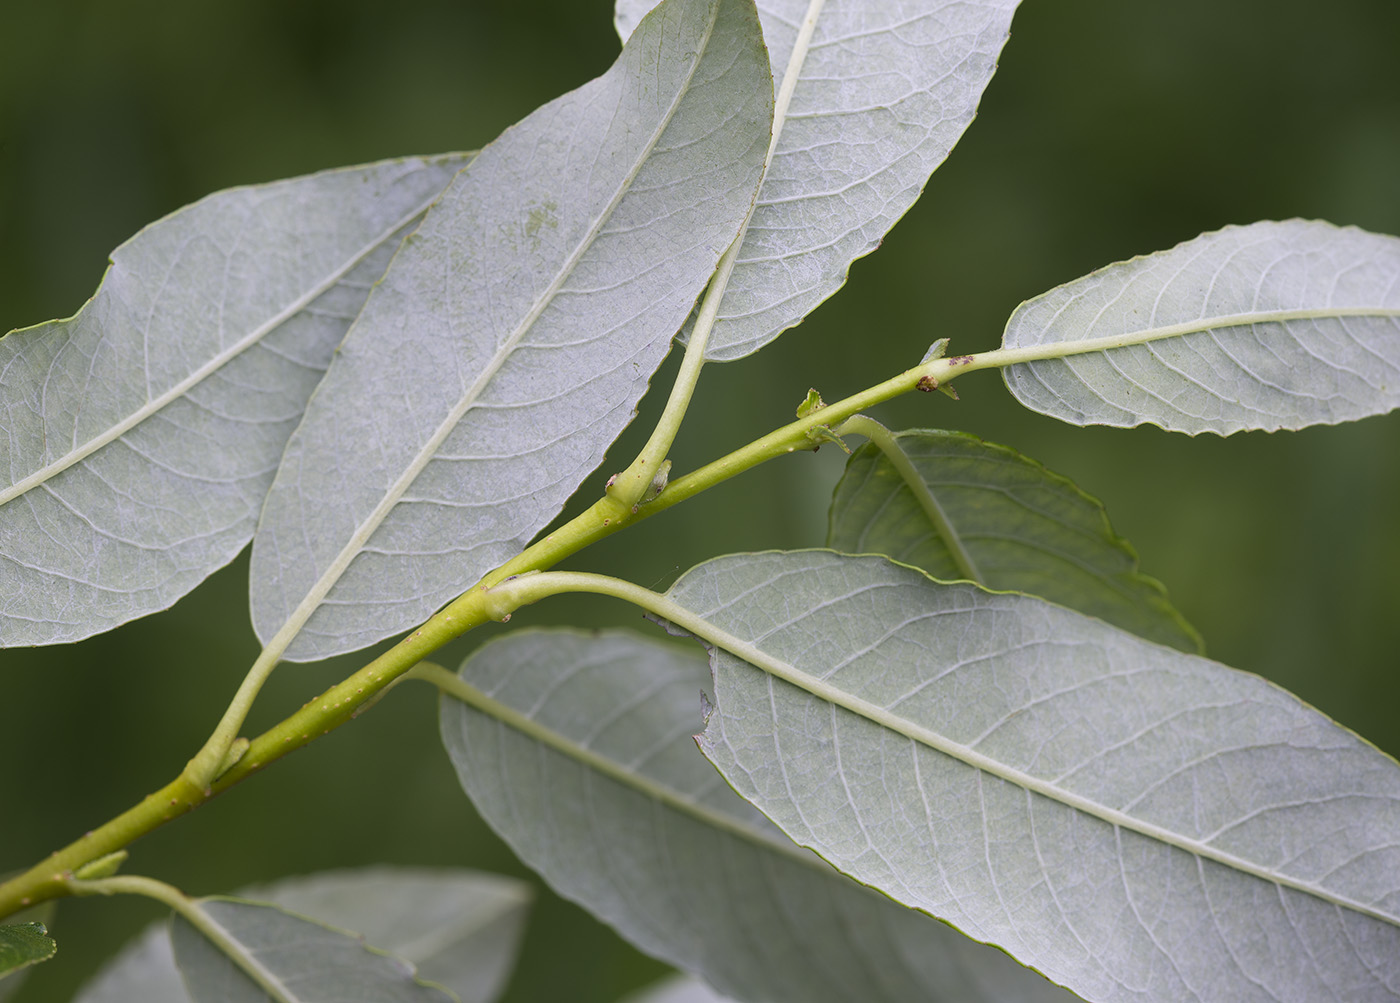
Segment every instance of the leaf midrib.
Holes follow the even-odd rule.
[[[253,981],[279,1003],[304,1003],[304,998],[293,993],[280,975],[268,968],[251,948],[207,907],[212,902],[228,903],[236,909],[242,904],[229,899],[192,900],[190,907],[201,912],[207,927],[196,931],[203,935],[210,932],[219,938],[215,946],[222,951]]]
[[[1294,889],[1334,905],[1396,926],[1400,918],[1332,891],[1317,884],[1290,877],[1149,822],[1134,817],[1008,765],[809,674],[717,626],[666,596],[657,596],[665,607],[653,610],[679,626],[745,662],[816,697],[960,762],[1108,823],[1276,885]]]
[[[793,843],[782,843],[768,837],[741,819],[687,796],[675,787],[644,772],[631,769],[482,691],[458,675],[443,671],[441,676],[435,674],[428,679],[461,704],[574,761],[584,767],[707,828],[728,834],[757,849],[768,850],[824,873],[828,867]]]
[[[900,435],[891,432],[882,425],[862,415],[857,415],[840,426],[857,434],[865,435],[893,468],[917,504],[934,534],[943,544],[959,573],[968,580],[986,586],[986,578],[965,545],[963,535],[947,514],[929,482],[919,472],[900,441]]]
[[[1216,316],[1122,334],[1000,349],[972,356],[970,362],[959,365],[957,372],[968,371],[1062,358],[1067,356],[1103,352],[1211,330],[1304,320],[1320,320],[1354,317],[1400,318],[1400,308],[1368,307],[1328,307],[1320,308],[1269,311]]]
[[[1282,874],[1154,824],[1133,817],[1003,763],[807,673],[727,631],[675,599],[672,592],[685,584],[685,579],[665,595],[609,576],[578,572],[536,572],[506,581],[494,591],[522,605],[562,592],[585,592],[612,596],[634,604],[769,675],[790,684],[835,707],[839,707],[943,755],[1107,823],[1281,887],[1288,888],[1391,925],[1400,925],[1400,917],[1354,900],[1313,883]],[[739,593],[746,597],[774,584],[776,579],[770,576]],[[802,553],[842,556],[833,551],[814,550]],[[739,599],[731,594],[726,605],[734,605]],[[878,582],[858,590],[880,587]],[[909,567],[910,573],[924,574]]]
[[[557,293],[623,199],[631,190],[633,182],[691,89],[691,83],[709,46],[720,7],[717,1],[712,7],[709,21],[695,50],[696,55],[670,106],[606,207],[599,215],[522,320],[491,357],[479,376],[415,455],[402,474],[390,486],[376,506],[362,522],[267,646],[267,650],[280,652],[287,648],[417,477],[432,459],[441,445],[476,401]]]
[[[80,462],[100,449],[114,442],[207,379],[333,287],[370,254],[416,217],[426,212],[438,196],[434,196],[397,220],[352,255],[342,267],[328,274],[316,285],[220,353],[116,424],[71,450],[58,459],[0,491],[0,507]],[[74,319],[62,324],[76,324],[79,318]]]

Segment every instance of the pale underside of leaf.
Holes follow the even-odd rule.
[[[749,355],[797,323],[844,284],[851,262],[873,251],[915,200],[972,120],[1008,35],[1016,0],[828,0],[822,8],[757,205],[707,347],[707,357],[721,362]],[[787,66],[809,0],[758,0],[758,10],[775,72]],[[625,39],[654,0],[618,0],[614,21]]]
[[[1186,433],[1289,429],[1354,420],[1400,407],[1400,239],[1316,221],[1291,220],[1222,228],[1161,252],[1114,264],[1022,304],[1009,319],[1003,342],[1007,355],[1035,359],[1003,369],[1007,385],[1025,406],[1075,424],[1104,424],[1128,427],[1146,422]]]
[[[176,966],[170,942],[168,923],[153,923],[106,963],[78,992],[72,1003],[189,1003],[190,998]]]
[[[753,201],[771,128],[771,78],[753,10],[742,0],[669,0],[639,30],[608,74],[538,110],[487,148],[456,180],[395,259],[349,334],[288,447],[263,515],[253,550],[252,597],[255,627],[273,649],[296,637],[285,657],[303,661],[357,648],[412,626],[517,551],[556,514],[630,417],[671,340]]]
[[[739,1003],[730,997],[722,996],[702,981],[692,977],[677,975],[660,981],[624,998],[618,1003]]]
[[[462,1003],[489,1003],[500,995],[514,966],[532,896],[530,885],[497,875],[458,870],[437,870],[382,867],[358,870],[325,872],[303,878],[285,879],[265,888],[247,889],[244,897],[269,901],[282,908],[356,934],[375,947],[414,965],[419,979],[448,987]]]
[[[1400,766],[1354,735],[1257,677],[1138,639],[1100,622],[1026,596],[989,594],[971,585],[944,585],[887,560],[814,551],[719,558],[686,573],[669,595],[684,613],[675,620],[712,644],[716,703],[700,745],[729,781],[792,837],[860,880],[994,944],[1091,1000],[1392,1000],[1400,996]]]
[[[416,980],[412,965],[372,949],[356,937],[273,907],[231,899],[203,899],[194,903],[223,942],[216,945],[180,915],[173,916],[170,933],[174,956],[194,1003],[446,1003],[454,998],[442,989]]]
[[[528,886],[500,876],[468,871],[381,867],[361,870],[325,872],[243,890],[241,897],[271,903],[288,911],[357,935],[375,948],[415,965],[419,980],[446,985],[462,1003],[488,1003],[498,997],[514,961],[530,896]],[[154,923],[106,964],[77,996],[74,1003],[187,1003],[189,998],[172,955],[168,924]]]
[[[861,887],[794,846],[730,789],[694,748],[708,674],[702,652],[621,632],[523,631],[484,645],[463,664],[460,676],[485,699],[471,706],[447,695],[442,704],[442,736],[464,787],[488,823],[559,892],[590,909],[646,951],[700,975],[734,997],[796,1003],[1011,1000],[1068,1003],[1069,995],[991,949]]]
[[[1135,552],[1111,527],[1102,504],[1062,477],[1010,449],[961,433],[930,430],[909,430],[893,434],[889,446],[907,461],[913,484],[874,441],[854,451],[833,496],[827,542],[831,548],[849,553],[877,553],[916,567],[941,580],[970,579],[988,588],[1028,593],[1105,620],[1138,635],[1186,651],[1199,652],[1200,638],[1168,601],[1162,585],[1140,573]],[[959,548],[969,556],[976,577],[964,573],[953,556]],[[935,523],[919,496],[923,492],[943,516]]]
[[[334,350],[399,241],[470,155],[396,160],[216,193],[149,226],[114,251],[110,268],[93,298],[74,317],[11,332],[0,343],[0,646],[73,641],[168,606],[246,546],[283,447]]]

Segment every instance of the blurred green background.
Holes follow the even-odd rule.
[[[1163,248],[1224,224],[1303,215],[1400,234],[1400,5],[1393,0],[1031,0],[1022,11],[978,119],[915,208],[832,301],[757,357],[708,371],[673,457],[681,473],[789,419],[810,385],[834,400],[914,364],[934,337],[952,336],[955,352],[989,349],[1018,301],[1112,261]],[[215,189],[403,154],[475,148],[543,102],[605,70],[617,51],[607,0],[399,0],[244,0],[238,4],[164,0],[5,0],[0,86],[0,330],[72,313],[97,285],[109,251],[147,222]],[[875,412],[888,425],[962,428],[1030,454],[1095,494],[1219,659],[1277,680],[1393,754],[1400,753],[1400,414],[1293,434],[1189,438],[1151,430],[1076,429],[1021,411],[991,374],[960,380],[961,402],[918,394]],[[244,558],[170,611],[73,647],[0,652],[0,871],[27,865],[166,782],[198,747],[257,650],[247,618]],[[131,868],[206,894],[297,872],[385,860],[527,873],[470,810],[437,743],[433,693],[405,686],[363,718],[135,847]],[[820,545],[828,496],[844,458],[831,447],[771,464],[596,548],[573,564],[661,587],[697,560],[731,550]],[[576,908],[543,893],[508,1000],[609,1001],[662,971]],[[58,916],[59,960],[36,969],[18,1003],[60,1001],[156,909],[135,901],[67,902]],[[252,726],[272,723],[360,661],[283,669],[258,706]],[[515,622],[642,623],[626,606],[557,599],[519,614]],[[453,665],[479,636],[442,656]]]

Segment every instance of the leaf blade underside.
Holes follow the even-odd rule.
[[[279,456],[316,382],[401,237],[471,154],[389,161],[215,193],[143,229],[111,254],[111,265],[93,298],[73,317],[11,332],[0,340],[0,620],[0,646],[74,641],[170,605],[246,546]]]
[[[374,947],[416,966],[418,979],[447,986],[462,1003],[489,1003],[499,996],[518,950],[530,890],[522,883],[495,875],[462,870],[376,867],[356,870],[322,872],[245,889],[239,896],[272,904],[325,925],[352,932]],[[167,922],[153,923],[109,961],[81,990],[73,1003],[186,1003],[190,998],[176,966]]]
[[[415,979],[413,965],[368,947],[360,938],[270,906],[229,898],[205,898],[193,903],[225,943],[217,945],[177,912],[171,919],[170,936],[174,958],[194,1003],[445,1003],[453,1001],[451,994]],[[250,976],[249,969],[258,972],[258,982]]]
[[[994,944],[1090,1000],[1390,1000],[1400,986],[1400,766],[1361,740],[1264,680],[1133,637],[1106,624],[1029,597],[987,593],[970,585],[944,585],[888,560],[810,551],[732,556],[705,563],[681,578],[669,596],[709,630],[717,700],[700,745],[729,781],[789,834],[856,878]]]
[[[457,179],[397,256],[342,346],[288,447],[259,526],[252,559],[253,621],[264,643],[295,636],[284,657],[302,661],[353,650],[412,626],[517,551],[554,516],[626,424],[691,305],[734,236],[756,190],[771,124],[771,77],[752,7],[741,0],[668,0],[645,23],[607,74],[538,110],[485,149]]]
[[[828,0],[822,7],[766,179],[706,349],[707,359],[726,362],[751,354],[797,323],[844,284],[852,261],[871,253],[912,204],[974,118],[981,94],[990,82],[1018,0],[903,0]],[[775,73],[785,70],[810,0],[761,0],[757,4]],[[614,19],[624,39],[655,0],[618,0]]]
[[[464,662],[459,676],[477,691],[520,716],[513,722],[444,695],[441,710],[442,737],[464,788],[488,823],[561,894],[585,906],[647,952],[700,975],[734,998],[806,1003],[902,1003],[907,1000],[1066,1003],[1073,997],[995,951],[856,884],[796,847],[729,789],[693,747],[708,678],[703,652],[618,631],[596,633],[542,630],[516,632],[486,644]]]
[[[1228,227],[1185,242],[1169,250],[1110,265],[1020,305],[1008,321],[1002,344],[1007,349],[1052,354],[1062,345],[1075,354],[1007,366],[1002,372],[1008,387],[1024,406],[1074,424],[1103,424],[1127,427],[1148,422],[1173,431],[1227,435],[1246,429],[1279,430],[1354,420],[1400,407],[1400,238],[1297,219]]]
[[[662,980],[627,996],[617,1003],[739,1003],[729,997],[721,996],[701,980],[683,975],[676,975]]]
[[[284,879],[269,886],[247,889],[244,897],[269,901],[281,908],[356,934],[375,947],[414,965],[418,979],[447,987],[463,1003],[490,1003],[503,992],[516,962],[532,898],[532,889],[528,884],[498,875],[462,870],[392,867],[375,867],[354,870],[323,872],[303,878]]]

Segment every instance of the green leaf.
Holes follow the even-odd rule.
[[[751,354],[800,321],[844,284],[851,262],[874,251],[889,230],[910,207],[971,122],[1006,39],[1017,0],[829,0],[821,8],[770,168],[707,347],[707,357],[722,362]],[[810,0],[760,0],[757,4],[776,77],[786,73]],[[624,39],[656,0],[617,0],[615,23]]]
[[[26,922],[13,924],[0,925],[0,977],[11,974],[30,965],[50,959],[56,953],[57,943],[47,935],[47,930],[42,922]]]
[[[217,945],[179,913],[172,916],[170,933],[174,956],[194,1003],[448,1003],[453,997],[441,989],[415,980],[412,965],[370,948],[354,936],[269,906],[228,898],[206,898],[193,901],[206,927],[222,941]]]
[[[460,674],[487,712],[445,695],[441,712],[442,738],[465,789],[483,816],[523,859],[563,895],[585,906],[647,952],[694,972],[735,998],[804,1003],[904,1003],[908,1001],[1068,1001],[1070,996],[992,949],[968,940],[946,926],[856,884],[796,847],[727,787],[693,747],[709,676],[702,652],[619,632],[520,631],[484,645],[464,662]]]
[[[96,294],[74,317],[11,332],[0,340],[0,605],[0,646],[46,644],[77,640],[170,605],[246,546],[283,447],[334,350],[406,230],[470,157],[469,153],[390,161],[216,193],[147,227],[112,253],[110,267]]]
[[[514,964],[531,893],[527,885],[507,878],[470,871],[378,867],[364,870],[326,872],[242,890],[240,896],[261,900],[362,937],[368,944],[416,966],[419,980],[438,983],[450,989],[462,1003],[488,1003],[497,998]],[[167,923],[154,924],[110,961],[77,997],[75,1003],[187,1003],[189,998],[174,963]]]
[[[882,559],[812,551],[731,556],[701,565],[681,578],[669,596],[713,648],[716,705],[699,743],[728,781],[793,837],[860,881],[994,944],[1090,1000],[1393,1001],[1400,985],[1400,764],[1263,679],[1154,644],[1042,600],[934,582],[917,571]]]
[[[1098,617],[1148,639],[1194,653],[1201,649],[1200,638],[1168,601],[1162,585],[1138,571],[1137,556],[1127,542],[1113,532],[1102,504],[1064,478],[1010,449],[963,433],[915,429],[891,434],[876,425],[882,435],[859,448],[849,461],[833,497],[827,542],[834,549],[850,553],[878,553],[915,566],[942,580],[970,579],[991,589],[1026,592]]]
[[[1221,229],[1162,252],[1111,265],[1021,305],[1007,323],[1003,348],[1044,358],[1004,369],[1007,386],[1025,406],[1071,423],[1129,426],[1146,423],[1193,434],[1205,431],[1226,435],[1245,429],[1296,429],[1319,423],[1333,424],[1386,412],[1400,405],[1400,239],[1314,221],[1292,220]]]
[[[751,0],[669,0],[642,25],[608,73],[538,110],[488,147],[459,175],[392,264],[347,336],[288,448],[263,513],[251,559],[254,624],[264,641],[298,635],[285,657],[304,661],[353,650],[410,627],[512,555],[555,516],[627,422],[700,290],[736,234],[758,184],[771,126],[771,76]]]
[[[56,912],[56,900],[50,900],[21,910],[6,918],[6,926],[14,926],[40,924],[47,930],[52,928]],[[6,971],[0,970],[0,1003],[12,999],[26,979],[31,969],[28,965]],[[0,876],[0,878],[9,878],[20,872],[15,871]]]

